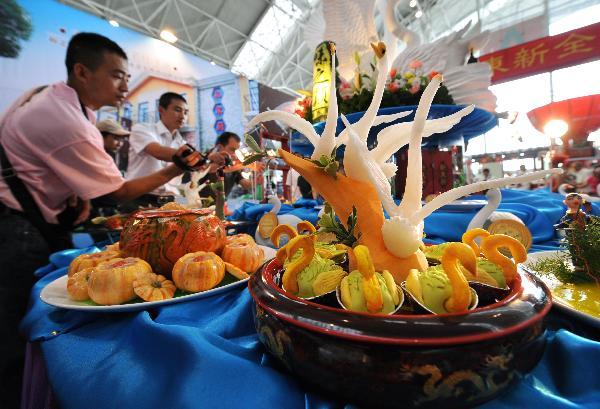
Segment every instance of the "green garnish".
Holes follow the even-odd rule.
[[[329,175],[335,179],[337,179],[337,172],[339,168],[339,163],[335,157],[335,148],[330,156],[325,155],[321,155],[321,157],[317,160],[311,160],[312,163],[321,168]]]
[[[600,280],[600,217],[590,216],[584,229],[575,226],[567,231],[565,244],[567,249],[573,258],[574,264],[580,266],[589,281],[596,281]]]
[[[530,269],[537,271],[543,274],[553,276],[563,283],[583,283],[596,282],[600,281],[600,218],[594,216],[590,216],[584,229],[575,226],[567,230],[566,238],[564,244],[564,248],[568,250],[568,254],[542,259],[536,262],[532,262],[527,265]]]
[[[243,164],[246,166],[252,163],[263,159],[268,156],[266,149],[262,149],[257,143],[255,139],[250,135],[246,134],[244,139],[245,143],[254,153],[244,159]]]
[[[337,220],[337,216],[329,204],[325,204],[325,211],[318,223],[319,228],[318,232],[330,232],[335,234],[339,242],[348,246],[351,247],[355,244],[360,236],[359,232],[356,236],[355,233],[357,222],[357,212],[355,207],[353,206],[352,212],[347,219],[347,227]]]
[[[535,262],[531,262],[527,264],[527,267],[544,275],[556,277],[561,282],[567,283],[588,282],[587,278],[582,279],[579,275],[574,273],[570,265],[570,261],[568,255],[561,255],[563,256],[550,257],[541,259]]]

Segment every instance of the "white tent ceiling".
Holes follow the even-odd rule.
[[[308,87],[312,80],[311,62],[313,53],[303,45],[301,26],[319,0],[60,0],[61,2],[109,20],[113,19],[121,25],[153,37],[158,37],[162,29],[169,29],[179,38],[174,45],[210,61],[257,80],[267,85],[289,91]]]
[[[320,6],[321,0],[58,0],[64,3],[109,20],[113,19],[122,25],[156,38],[162,29],[170,29],[179,39],[176,46],[238,73],[243,74],[264,84],[290,92],[294,90],[308,88],[312,81],[312,51],[304,44],[303,27],[314,9]],[[402,24],[418,32],[427,40],[432,40],[460,28],[469,21],[481,21],[484,29],[496,30],[522,20],[547,13],[552,18],[598,2],[598,0],[416,0],[402,0],[396,10],[396,16]],[[421,18],[416,18],[415,14],[419,9],[422,13]],[[377,17],[376,22],[381,31],[381,23]]]

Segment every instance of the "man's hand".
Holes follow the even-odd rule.
[[[82,208],[79,215],[77,219],[75,220],[74,225],[77,225],[82,223],[86,221],[89,217],[91,213],[91,202],[88,200],[84,200],[86,201],[82,201]]]
[[[78,225],[84,222],[89,218],[91,211],[91,204],[89,200],[82,200],[74,195],[69,198],[67,202],[67,206],[77,208],[75,207],[80,207],[80,211],[78,217],[73,223],[74,226]]]
[[[182,156],[190,150],[189,146],[183,145],[176,151],[174,156],[177,156],[186,167],[194,168],[202,158],[201,154],[197,151],[194,150],[191,154],[187,154],[187,156]]]
[[[208,154],[207,159],[211,161],[208,171],[210,173],[215,173],[225,165],[226,160],[229,156],[227,152],[223,151],[213,151]]]
[[[213,151],[208,155],[208,159],[215,164],[216,164],[220,167],[224,165],[225,164],[225,160],[229,155],[227,152],[223,151],[217,152]]]

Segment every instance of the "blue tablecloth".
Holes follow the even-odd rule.
[[[547,188],[533,191],[509,189],[502,189],[502,199],[498,211],[508,212],[518,216],[531,231],[533,240],[532,250],[547,250],[557,247],[558,243],[554,227],[565,213],[566,207],[563,203],[564,197],[556,193],[551,193]],[[435,242],[450,241],[460,241],[461,237],[477,210],[462,212],[443,211],[443,208],[429,216],[425,221],[425,233],[427,238]],[[600,202],[593,202],[593,215],[600,215]],[[485,196],[475,196],[468,197],[469,200],[485,200]]]
[[[320,209],[314,207],[319,203],[314,200],[306,200],[299,203],[297,201],[294,206],[285,204],[282,204],[278,214],[290,214],[298,217],[303,220],[307,220],[316,225]],[[241,206],[228,218],[232,220],[239,220],[258,221],[264,213],[269,212],[274,206],[270,204],[256,204],[248,202],[244,202],[242,206]]]
[[[66,273],[66,267],[72,258],[85,251],[98,251],[94,247],[81,250],[70,250],[52,255],[51,264],[35,273],[40,277],[31,294],[31,307],[22,324],[22,330],[30,340],[40,342],[52,388],[62,408],[190,408],[260,408],[264,407],[317,409],[353,407],[327,399],[302,385],[265,352],[255,333],[251,308],[252,301],[247,289],[235,289],[225,294],[142,312],[113,314],[99,313],[95,314],[61,310],[49,306],[40,301],[39,293],[46,284]],[[600,407],[600,341],[599,332],[553,310],[549,318],[548,345],[541,363],[507,394],[483,406],[487,409],[530,407],[532,403],[545,409]],[[562,215],[561,199],[546,193],[505,191],[501,209],[513,211],[526,221],[539,245],[555,245],[549,226]],[[465,215],[440,212],[431,216],[426,223],[427,235],[457,240],[455,231],[466,225],[470,219]],[[243,211],[253,218],[270,206],[264,205],[260,210],[247,207]],[[307,208],[294,208],[290,206],[283,209],[292,212],[306,212]]]

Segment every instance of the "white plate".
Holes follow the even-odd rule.
[[[531,263],[534,263],[542,259],[555,257],[559,255],[563,255],[567,253],[563,251],[543,251],[528,254],[527,262],[524,263],[524,269],[535,275],[543,281],[551,290],[553,298],[553,304],[558,308],[566,313],[586,322],[588,324],[600,328],[600,319],[592,315],[578,309],[566,300],[555,294],[553,290],[559,283],[558,280],[538,272],[527,266]]]
[[[212,296],[246,285],[248,279],[238,281],[206,291],[182,296],[166,300],[150,302],[140,302],[128,304],[106,306],[96,305],[90,305],[85,302],[74,301],[69,298],[67,290],[67,285],[68,277],[65,275],[53,281],[45,286],[40,293],[40,297],[43,302],[58,308],[91,312],[127,312],[141,310],[149,308],[160,307],[171,304],[189,301]],[[264,250],[265,261],[274,258],[276,253],[275,249],[263,246],[259,246]]]

